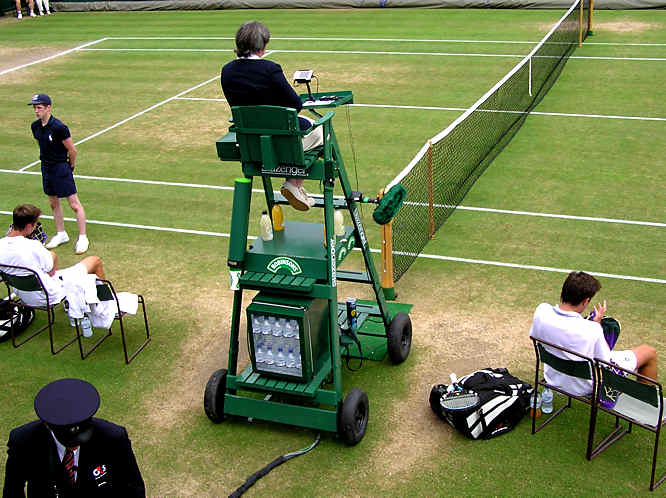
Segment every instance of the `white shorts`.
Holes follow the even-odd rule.
[[[637,358],[635,354],[632,350],[624,350],[622,351],[611,351],[610,354],[611,361],[619,366],[628,370],[635,371],[637,367]]]
[[[323,144],[323,126],[319,126],[308,134],[302,137],[303,150],[307,151]],[[298,116],[308,120],[312,125],[315,121],[305,116]]]
[[[66,279],[79,279],[84,278],[88,273],[86,266],[80,262],[72,266],[61,270],[56,270],[56,276],[61,276]]]

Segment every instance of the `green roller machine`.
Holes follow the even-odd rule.
[[[271,421],[336,433],[349,445],[357,444],[365,435],[369,414],[368,396],[361,388],[351,388],[343,399],[342,361],[345,357],[380,359],[387,354],[394,365],[403,362],[410,353],[412,330],[408,304],[386,303],[359,213],[359,203],[370,202],[378,204],[373,217],[380,223],[387,223],[399,208],[405,193],[402,187],[386,193],[381,199],[370,199],[351,189],[332,124],[333,108],[353,102],[352,92],[303,95],[304,107],[312,110],[318,117],[313,126],[324,128],[324,144],[304,153],[301,138],[309,131],[300,131],[296,109],[268,106],[231,107],[233,124],[226,135],[217,141],[218,156],[223,161],[241,161],[243,177],[236,179],[235,184],[228,262],[234,294],[227,368],[218,370],[211,376],[205,388],[204,407],[208,417],[217,424],[229,416]],[[323,223],[288,221],[279,229],[280,220],[272,220],[275,228],[272,240],[255,239],[248,248],[248,229],[253,179],[261,178],[267,213],[273,213],[274,205],[288,205],[287,199],[273,190],[273,178],[278,178],[278,186],[287,178],[295,177],[322,183],[324,196],[315,196],[316,203],[307,216],[323,213]],[[376,301],[357,301],[352,297],[338,303],[338,285],[340,281],[371,285]],[[339,266],[355,247],[361,250],[365,271],[341,270]],[[239,341],[246,341],[251,361],[243,371],[238,369]],[[342,210],[351,224],[335,231],[335,210]],[[243,308],[244,292],[253,292],[254,298]],[[244,312],[248,329],[241,333],[241,317]],[[336,182],[340,184],[343,196],[333,196]],[[324,108],[327,112],[322,116],[314,108]]]

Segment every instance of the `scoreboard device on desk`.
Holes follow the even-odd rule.
[[[407,359],[411,345],[411,321],[405,312],[392,312],[382,290],[359,210],[359,198],[351,188],[332,124],[333,110],[327,109],[323,116],[313,111],[317,108],[333,108],[353,102],[352,92],[319,92],[302,96],[303,107],[319,116],[313,126],[323,127],[324,144],[311,150],[303,150],[302,137],[310,131],[301,131],[296,109],[271,106],[232,107],[233,125],[217,143],[218,156],[224,161],[240,161],[243,173],[235,181],[227,264],[234,293],[229,344],[228,368],[216,370],[206,385],[204,403],[206,414],[213,422],[221,422],[227,416],[254,418],[337,433],[349,446],[358,443],[364,437],[369,415],[369,400],[363,389],[351,388],[343,397],[342,378],[342,358],[353,356],[377,360],[387,353],[394,364]],[[261,179],[266,212],[272,214],[276,205],[288,205],[288,200],[275,191],[273,182],[293,178],[320,182],[324,191],[305,215],[310,220],[319,215],[319,222],[285,220],[282,230],[274,230],[271,240],[255,239],[247,247],[254,177]],[[359,304],[351,312],[344,299],[338,303],[338,286],[340,281],[371,285],[377,302]],[[355,247],[362,255],[365,272],[338,268]],[[240,341],[247,342],[250,359],[249,364],[239,369]],[[347,225],[335,227],[341,211],[347,212]],[[255,292],[250,304],[244,305],[243,292]],[[241,318],[244,314],[248,327],[241,333]],[[368,318],[373,324],[365,331],[362,324]],[[337,182],[343,196],[333,195]],[[285,207],[284,213],[289,219],[291,211]]]

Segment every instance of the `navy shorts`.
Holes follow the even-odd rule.
[[[56,196],[59,198],[65,198],[77,193],[76,187],[72,171],[68,163],[59,163],[46,166],[42,165],[42,177],[44,193],[49,196]]]

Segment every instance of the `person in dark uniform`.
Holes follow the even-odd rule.
[[[28,105],[32,105],[37,119],[31,125],[32,134],[39,144],[43,185],[44,192],[48,197],[50,205],[53,211],[57,232],[45,246],[49,249],[53,249],[60,245],[69,241],[69,237],[65,230],[63,213],[60,198],[66,198],[75,214],[80,235],[75,246],[75,254],[83,254],[88,250],[89,242],[86,233],[86,221],[84,209],[78,197],[75,182],[73,176],[77,154],[70,132],[67,126],[51,114],[51,106],[52,102],[49,96],[45,94],[35,94]]]
[[[50,383],[40,390],[35,398],[34,407],[39,419],[14,429],[10,432],[3,494],[3,498],[25,497],[24,488],[27,482],[27,496],[43,498],[96,497],[145,497],[145,487],[125,428],[94,416],[100,404],[99,394],[93,385],[80,379],[61,379]]]
[[[303,106],[300,98],[287,81],[280,65],[264,58],[267,43],[270,39],[270,32],[264,24],[256,21],[249,21],[240,26],[235,38],[237,59],[226,64],[221,70],[221,85],[229,106],[268,105],[294,108],[299,112]],[[282,185],[281,192],[295,209],[305,211],[314,205],[314,201],[303,188],[303,179],[289,178]],[[323,144],[323,128],[319,126],[302,138],[303,148],[306,151]],[[314,121],[299,115],[300,130],[308,130]]]

